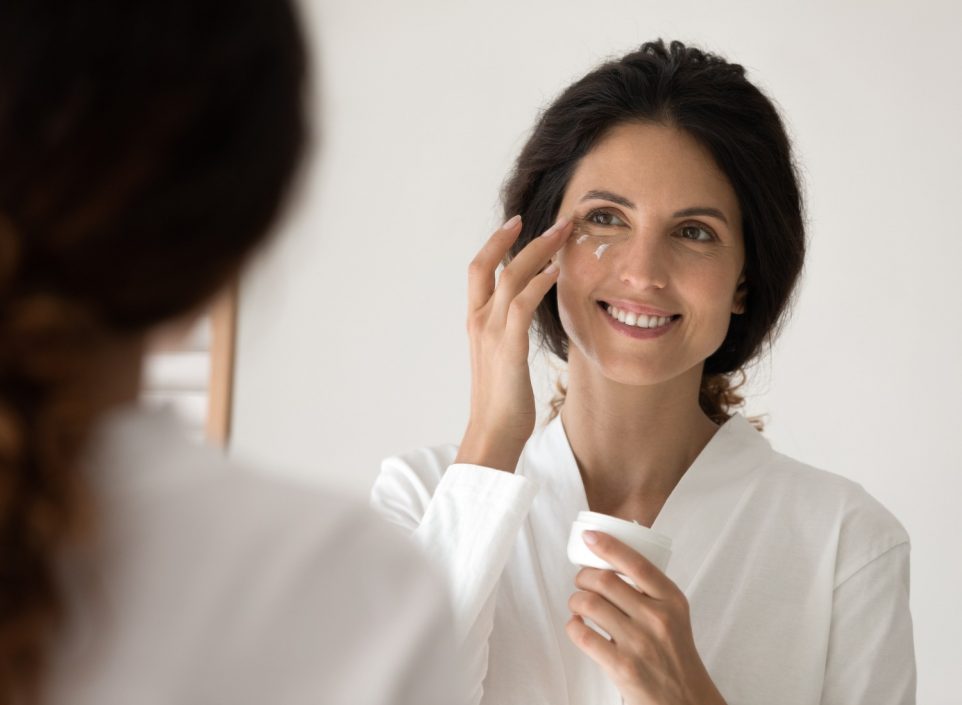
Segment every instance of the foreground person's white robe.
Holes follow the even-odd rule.
[[[739,414],[719,429],[675,488],[651,527],[674,539],[667,574],[688,596],[696,645],[717,687],[730,705],[906,705],[914,702],[916,680],[909,598],[909,538],[900,523],[858,484],[781,455]],[[566,544],[572,520],[588,507],[581,476],[558,417],[528,441],[515,474],[467,464],[454,464],[455,446],[424,449],[386,460],[372,493],[372,504],[393,522],[409,530],[446,570],[454,593],[460,632],[472,669],[472,700],[490,705],[618,705],[622,698],[600,668],[571,643],[564,630],[577,568],[566,559]]]
[[[67,611],[44,683],[44,705],[450,705],[458,703],[459,691],[451,650],[451,614],[441,578],[420,554],[368,509],[333,495],[268,478],[189,441],[173,414],[133,408],[111,414],[94,434],[84,475],[96,516],[95,536],[62,560],[61,580]]]

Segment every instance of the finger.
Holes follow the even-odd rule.
[[[501,272],[494,295],[494,306],[498,316],[506,316],[508,307],[514,299],[545,266],[553,255],[563,247],[572,230],[571,219],[563,216],[541,236],[535,238],[523,248]]]
[[[639,553],[614,537],[599,531],[585,531],[583,537],[590,550],[607,561],[617,571],[630,578],[641,591],[652,598],[660,600],[674,598],[680,589],[656,566]]]
[[[607,639],[586,625],[581,617],[574,614],[565,625],[565,630],[568,637],[579,649],[601,666],[612,665],[617,654],[617,646],[611,641]]]
[[[559,271],[557,265],[552,263],[533,278],[520,294],[516,296],[509,306],[506,328],[506,335],[520,337],[526,339],[536,310],[541,301],[557,280]]]
[[[469,265],[468,278],[468,299],[469,311],[474,311],[484,306],[490,298],[495,288],[495,271],[520,233],[521,229],[521,216],[515,216],[510,219],[490,237]]]
[[[630,617],[599,594],[589,591],[577,591],[569,597],[568,606],[570,611],[574,614],[589,619],[610,635],[617,642],[623,639],[630,626]]]
[[[620,610],[628,615],[635,616],[644,608],[644,601],[652,599],[627,583],[615,571],[592,568],[582,568],[575,577],[575,584],[578,588],[599,594]]]

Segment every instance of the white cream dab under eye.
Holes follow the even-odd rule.
[[[595,256],[599,261],[606,250],[611,244],[605,243],[598,246],[594,252]]]

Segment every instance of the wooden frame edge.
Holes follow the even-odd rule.
[[[235,355],[238,286],[235,279],[212,305],[210,312],[211,331],[210,354],[210,377],[208,391],[208,407],[206,433],[208,441],[218,446],[226,447],[230,441],[233,382]]]

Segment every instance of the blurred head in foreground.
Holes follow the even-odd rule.
[[[291,3],[281,0],[122,2],[47,3],[22,0],[0,3],[0,702],[28,702],[37,699],[47,653],[63,610],[54,571],[54,556],[88,525],[83,480],[76,467],[85,439],[97,417],[130,390],[121,378],[138,368],[146,334],[160,324],[193,312],[226,284],[268,232],[295,172],[306,131],[303,98],[306,52]]]

